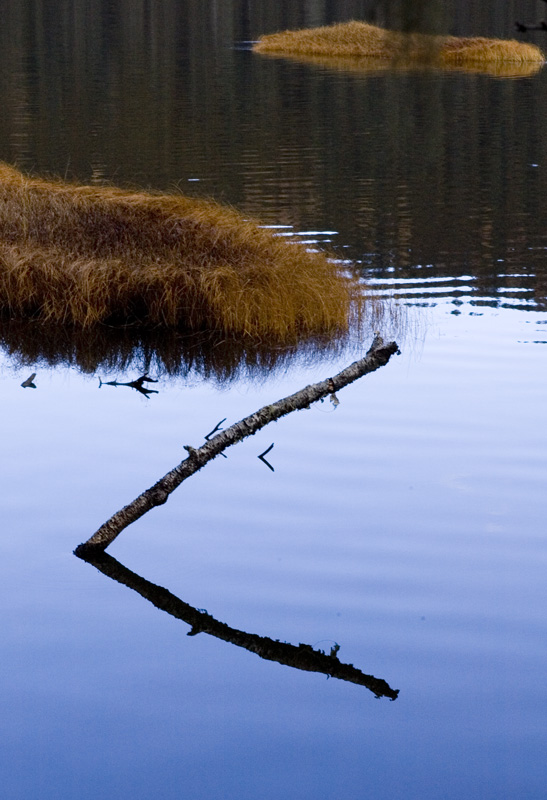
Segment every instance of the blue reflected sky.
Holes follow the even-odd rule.
[[[234,448],[178,489],[168,502],[123,533],[110,549],[129,568],[234,627],[296,643],[303,641],[324,649],[338,641],[341,658],[401,689],[398,701],[377,700],[363,688],[271,663],[203,634],[187,639],[187,627],[74,557],[70,551],[116,510],[183,458],[182,444],[195,444],[225,415],[230,422],[310,381],[335,372],[332,364],[297,370],[258,385],[240,383],[225,391],[201,383],[165,382],[150,400],[61,368],[36,374],[36,391],[19,387],[27,373],[2,370],[5,415],[2,481],[4,487],[2,687],[3,778],[7,797],[177,796],[249,797],[369,795],[377,797],[512,797],[525,787],[529,797],[541,797],[545,686],[545,539],[540,525],[546,476],[541,418],[546,392],[542,346],[524,340],[536,318],[504,310],[454,317],[448,305],[431,310],[418,347],[413,339],[388,366],[342,391],[338,409],[323,403],[288,417]],[[255,457],[274,441],[272,474]]]

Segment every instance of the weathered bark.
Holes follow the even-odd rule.
[[[363,376],[385,365],[398,349],[396,342],[385,343],[378,334],[364,358],[355,362],[333,377],[306,387],[292,395],[266,406],[214,436],[202,446],[196,449],[190,446],[185,446],[189,456],[152,486],[115,514],[96,531],[87,541],[76,548],[75,553],[81,556],[86,551],[103,550],[112,543],[119,533],[154,507],[165,503],[169,496],[180,484],[227,448],[254,434],[268,424],[296,410],[307,408],[313,403],[339,390]]]
[[[365,674],[351,664],[341,663],[336,655],[338,647],[333,648],[330,655],[314,649],[309,645],[305,644],[294,645],[235,629],[217,620],[205,611],[197,609],[184,602],[167,590],[150,582],[138,575],[98,548],[89,548],[85,550],[79,549],[77,554],[104,574],[135,591],[159,609],[188,624],[191,628],[187,635],[205,633],[248,650],[267,660],[273,661],[302,670],[323,673],[329,676],[364,686],[378,697],[389,697],[392,701],[397,698],[399,691],[391,688],[384,680]]]

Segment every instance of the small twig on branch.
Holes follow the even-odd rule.
[[[214,436],[202,446],[195,449],[187,445],[188,457],[169,472],[153,486],[145,491],[126,506],[117,512],[86,541],[75,549],[76,556],[91,550],[105,550],[123,530],[156,506],[165,503],[170,494],[184,481],[227,448],[254,434],[268,424],[296,410],[307,408],[313,403],[339,390],[363,376],[374,371],[388,363],[392,355],[399,351],[396,342],[385,343],[380,335],[376,336],[366,355],[331,378],[306,387],[292,395],[266,406]]]
[[[215,427],[212,431],[205,435],[204,440],[209,441],[212,436],[216,433],[222,430],[221,425],[225,422],[227,418],[223,418]]]

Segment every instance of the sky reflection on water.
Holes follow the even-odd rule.
[[[299,796],[310,797],[321,790],[354,794],[356,785],[377,796],[434,796],[441,780],[444,796],[510,796],[525,785],[530,796],[541,797],[545,639],[545,541],[540,525],[546,477],[542,410],[547,387],[537,365],[543,348],[523,341],[534,322],[528,315],[493,309],[454,318],[448,305],[431,310],[420,351],[410,348],[383,370],[342,391],[336,411],[319,404],[236,447],[227,460],[218,459],[112,545],[116,559],[228,623],[287,641],[339,642],[341,659],[384,677],[402,691],[394,707],[358,698],[353,687],[292,671],[198,636],[189,638],[122,586],[113,586],[70,556],[72,548],[117,509],[180,460],[183,442],[196,442],[224,415],[232,420],[324,374],[325,365],[262,383],[240,383],[227,392],[200,384],[166,383],[151,400],[117,389],[109,393],[71,370],[37,374],[37,390],[25,390],[4,374],[5,408],[12,423],[5,439],[5,510],[18,535],[2,542],[6,602],[4,652],[6,700],[2,731],[13,796],[90,796],[98,790],[147,797],[159,780],[165,793],[256,796],[268,776],[268,796],[277,797],[297,785]],[[275,475],[255,457],[275,439]]]

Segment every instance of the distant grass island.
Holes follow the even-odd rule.
[[[514,40],[503,40],[494,38],[442,36],[416,33],[406,33],[388,30],[360,21],[351,21],[322,27],[280,32],[262,36],[253,47],[254,52],[287,55],[346,56],[416,63],[435,64],[442,66],[459,66],[470,64],[511,62],[516,63],[541,63],[545,61],[544,53],[535,45]]]

